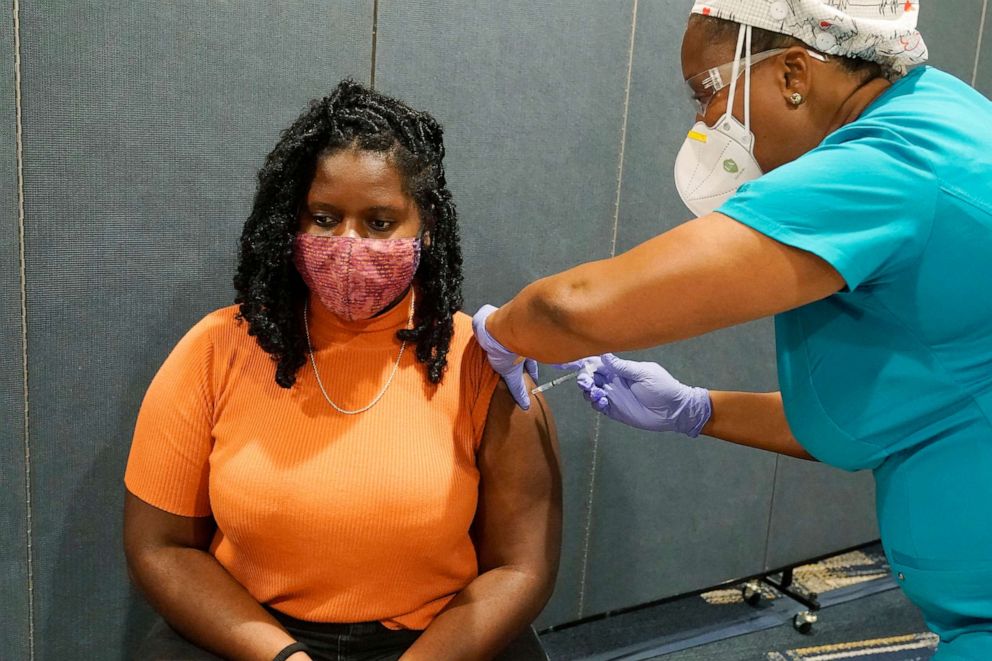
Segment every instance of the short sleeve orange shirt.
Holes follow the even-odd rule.
[[[457,314],[443,383],[430,385],[412,344],[407,346],[394,378],[379,403],[364,413],[349,416],[333,410],[319,389],[310,362],[298,371],[296,385],[287,390],[274,383],[275,364],[235,317],[237,309],[230,306],[206,316],[179,342],[151,383],[140,410],[125,477],[128,491],[155,507],[180,516],[214,516],[218,529],[210,552],[259,601],[298,619],[323,622],[380,621],[389,628],[424,629],[449,600],[477,576],[476,552],[470,536],[477,505],[479,478],[476,456],[497,378],[472,335],[470,318]],[[408,322],[410,294],[397,307],[369,322],[342,322],[311,297],[310,328],[316,363],[328,395],[341,408],[358,409],[370,403],[386,384],[401,348],[395,332]]]

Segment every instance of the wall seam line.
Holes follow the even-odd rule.
[[[583,543],[582,561],[580,573],[580,590],[579,594],[577,618],[580,619],[584,616],[589,550],[591,539],[591,525],[596,473],[598,461],[598,445],[601,422],[601,414],[595,414],[594,425],[592,437],[592,449],[590,461],[590,478],[585,505],[586,515]]]
[[[21,335],[22,347],[23,439],[25,491],[25,528],[28,610],[28,634],[29,660],[34,661],[35,655],[34,589],[33,559],[32,490],[31,478],[29,389],[26,269],[25,246],[25,214],[23,160],[22,98],[21,89],[21,45],[20,41],[19,0],[13,0],[15,110],[15,134],[18,198],[18,223]]]
[[[775,504],[775,500],[777,483],[777,473],[779,468],[781,457],[775,454],[775,460],[772,481],[772,489],[770,497],[769,511],[766,523],[766,538],[764,546],[763,561],[763,571],[767,571],[769,567],[769,552],[771,533],[771,528]]]
[[[377,60],[377,38],[378,24],[379,0],[373,0],[372,32],[371,39],[370,88],[375,90],[375,83]]]
[[[638,0],[633,0],[631,25],[624,91],[624,98],[621,125],[617,172],[616,192],[614,203],[613,223],[610,252],[610,257],[614,257],[616,253],[625,150],[632,72],[637,20]],[[589,487],[586,500],[586,519],[584,533],[578,607],[578,618],[584,616],[593,510],[598,462],[598,452],[601,424],[601,416],[596,414],[592,439],[592,449],[590,463]]]
[[[614,203],[614,214],[613,233],[611,243],[611,257],[615,256],[618,233],[620,206],[621,201],[626,139],[628,119],[633,60],[635,44],[638,4],[638,0],[634,0],[632,14],[632,26],[629,44],[627,67],[625,85],[623,111],[620,139],[620,147],[618,159],[616,193]]]
[[[971,82],[972,87],[976,87],[981,55],[981,51],[983,43],[984,29],[986,21],[988,5],[988,0],[983,0],[982,10],[979,25],[979,29],[973,71]]]

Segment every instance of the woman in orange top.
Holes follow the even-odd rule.
[[[157,645],[176,658],[293,659],[480,659],[493,657],[534,619],[552,593],[560,548],[561,488],[553,423],[544,404],[520,411],[487,362],[461,309],[461,260],[455,210],[445,183],[441,129],[431,116],[346,80],[330,96],[315,102],[282,136],[260,173],[254,206],[243,230],[236,283],[238,305],[210,313],[181,340],[151,383],[139,414],[126,473],[125,546],[131,576],[171,628],[159,625]]]

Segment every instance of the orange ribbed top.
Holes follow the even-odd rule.
[[[287,390],[274,383],[274,363],[236,319],[234,306],[209,314],[179,342],[150,385],[139,414],[125,477],[127,490],[154,507],[182,516],[213,516],[219,526],[210,552],[256,599],[298,619],[323,622],[380,621],[389,628],[424,629],[449,600],[477,576],[476,554],[469,533],[476,511],[479,478],[475,457],[497,378],[472,335],[470,318],[458,313],[443,384],[431,386],[409,343],[392,384],[376,407],[359,415],[338,414],[322,397],[309,362],[299,371],[296,386]],[[385,384],[401,346],[394,333],[408,322],[410,295],[387,314],[366,322],[343,322],[310,297],[310,330],[319,372],[330,397],[342,408],[357,409],[369,403]]]

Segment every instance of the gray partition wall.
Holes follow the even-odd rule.
[[[150,379],[172,346],[205,312],[232,302],[231,280],[237,238],[251,202],[257,169],[282,130],[306,105],[348,75],[369,81],[373,3],[294,2],[133,3],[126,0],[49,3],[20,2],[24,144],[25,235],[31,468],[33,492],[34,642],[38,659],[122,659],[128,646],[147,630],[149,610],[128,587],[121,549],[122,474],[138,405]],[[17,297],[5,284],[2,303]],[[24,599],[23,584],[12,599]]]
[[[0,9],[0,357],[0,478],[0,594],[5,595],[0,654],[4,659],[124,659],[150,623],[151,611],[128,585],[120,543],[123,470],[139,401],[153,374],[177,339],[208,310],[230,303],[236,240],[251,200],[255,173],[283,126],[344,76],[352,76],[433,112],[446,127],[449,181],[462,217],[468,311],[485,302],[501,303],[528,282],[582,261],[609,257],[687,219],[675,192],[671,172],[676,152],[693,118],[684,98],[677,54],[689,2],[682,0],[561,1],[550,3],[456,0],[152,3],[19,0]],[[537,624],[545,627],[686,592],[869,541],[876,536],[870,474],[851,474],[719,443],[638,432],[595,417],[570,387],[550,393],[559,426],[565,477],[566,529],[558,590]],[[718,388],[775,389],[772,325],[767,320],[635,355],[663,362],[682,380]],[[929,0],[921,21],[936,64],[992,94],[992,27],[986,0]],[[20,37],[20,102],[15,81],[15,35]],[[23,117],[23,156],[18,153],[14,124]]]
[[[978,51],[975,61],[972,83],[977,89],[987,96],[992,97],[992,11],[989,7],[989,0],[983,0],[982,17],[978,23],[981,27],[980,34],[984,35],[985,39],[980,39]]]
[[[30,655],[29,598],[26,473],[24,433],[25,409],[23,360],[19,234],[18,185],[16,143],[16,115],[13,17],[11,3],[4,3],[0,10],[0,149],[0,592],[4,601],[2,622],[0,626],[0,651],[11,658],[26,658]]]

